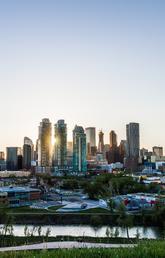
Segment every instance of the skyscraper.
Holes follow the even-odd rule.
[[[7,159],[6,157],[7,166],[7,170],[11,170],[12,171],[22,169],[22,151],[20,147],[7,147],[6,149]]]
[[[131,123],[127,125],[126,126],[127,142],[127,156],[130,157],[139,157],[140,143],[139,128],[139,124],[137,123]]]
[[[40,124],[39,129],[38,146],[38,166],[43,167],[50,167],[51,165],[51,124],[49,120],[50,119],[44,118]]]
[[[55,166],[57,166],[61,169],[66,167],[67,163],[67,125],[66,125],[64,120],[57,120],[59,121],[55,124],[54,129],[55,143],[54,156]]]
[[[115,147],[117,147],[117,136],[115,132],[115,131],[112,130],[109,135],[110,141],[110,148]]]
[[[73,142],[67,142],[67,163],[68,167],[72,167],[73,165]]]
[[[125,140],[121,140],[119,147],[119,152],[120,162],[123,163],[124,161],[125,156],[126,158],[127,145],[127,141]]]
[[[33,161],[34,157],[34,147],[33,143],[31,139],[27,137],[24,137],[23,153],[23,166],[24,168],[29,169],[31,168],[31,162]]]
[[[79,126],[76,125],[73,131],[73,171],[78,172],[86,172],[87,170],[86,153],[86,133],[85,135],[83,127]]]
[[[0,160],[5,160],[5,153],[1,151],[0,152]]]
[[[2,171],[6,170],[6,164],[5,157],[5,153],[1,151],[0,152],[0,171]]]
[[[99,139],[98,148],[98,152],[103,153],[104,151],[104,134],[101,130],[99,133]]]
[[[93,156],[96,154],[96,149],[97,151],[96,144],[96,128],[94,127],[89,127],[85,129],[86,133],[86,137],[87,149],[87,155],[88,157]]]
[[[127,144],[127,167],[131,169],[131,170],[135,170],[137,167],[139,157],[140,145],[139,125],[138,123],[137,123],[131,123],[127,125],[126,126]]]

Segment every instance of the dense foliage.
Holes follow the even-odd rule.
[[[127,176],[123,174],[116,175],[110,174],[106,174],[94,178],[93,180],[89,181],[88,180],[84,186],[84,191],[88,194],[91,199],[95,199],[101,197],[107,197],[111,196],[127,194],[131,193],[144,192],[153,193],[157,193],[160,191],[160,187],[156,184],[146,185],[142,183],[140,183],[132,177],[131,176]]]

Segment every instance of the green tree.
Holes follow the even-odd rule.
[[[137,240],[138,239],[140,238],[140,233],[138,227],[136,230],[136,236],[135,234]]]
[[[48,243],[48,239],[51,233],[51,230],[48,226],[46,233],[45,237],[46,235],[46,240]]]
[[[115,207],[115,203],[113,199],[111,197],[108,203],[108,207],[110,210],[112,214],[113,212]]]
[[[119,230],[117,226],[114,233],[114,237],[116,238],[119,237]]]
[[[40,225],[38,228],[38,236],[40,237],[41,236],[42,228]]]
[[[110,235],[110,230],[108,226],[106,229],[106,235],[109,239]]]
[[[126,229],[127,234],[127,238],[129,238],[129,228],[132,227],[133,223],[133,221],[132,216],[127,213],[125,206],[122,202],[118,208],[118,212],[119,216],[117,221],[118,221],[119,226],[120,226]]]

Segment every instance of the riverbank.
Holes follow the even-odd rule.
[[[121,244],[136,244],[141,241],[143,241],[144,240],[139,240],[135,238],[131,238],[115,237],[94,237],[84,236],[80,237],[65,235],[59,235],[55,237],[37,236],[31,236],[33,235],[27,236],[8,236],[10,235],[3,236],[2,234],[0,242],[0,247],[5,247],[16,246],[34,244],[38,244],[48,242],[72,242],[74,241],[82,243],[86,242],[91,243],[102,243]]]
[[[4,246],[10,242],[9,246],[10,245],[17,244],[19,241],[21,244],[28,243],[34,243],[43,242],[47,241],[48,235],[51,242],[52,241],[83,241],[96,242],[94,241],[101,242],[107,242],[111,241],[111,243],[127,243],[130,241],[134,241],[137,239],[161,239],[165,236],[162,229],[155,227],[132,227],[128,229],[128,232],[126,228],[120,227],[112,227],[106,226],[96,227],[81,225],[77,226],[73,225],[66,226],[56,225],[48,225],[50,226],[45,225],[41,226],[27,225],[0,225],[1,231],[1,239],[0,243]],[[4,238],[5,232],[7,232],[6,236]],[[9,232],[11,236],[8,236],[8,232]],[[128,238],[128,233],[129,231],[129,241]],[[6,242],[5,239],[9,239]]]
[[[117,223],[119,216],[118,214],[96,212],[90,213],[50,213],[52,212],[42,213],[37,212],[29,213],[31,212],[27,213],[20,212],[16,213],[9,212],[8,214],[12,216],[16,224],[23,225],[27,224],[40,225],[92,225],[95,217],[99,218],[100,224],[102,225],[106,225],[115,226],[119,223]],[[153,215],[151,214],[132,214],[133,224],[135,226],[159,226],[159,224],[157,221],[153,220]],[[5,222],[5,218],[1,217],[1,219],[0,223],[4,223]]]
[[[44,250],[44,249],[48,250],[63,249],[75,249],[94,248],[133,248],[138,245],[136,244],[118,244],[100,243],[79,242],[73,241],[59,242],[55,241],[57,242],[46,242],[38,244],[27,245],[19,246],[15,246],[3,248],[0,248],[0,252],[19,251],[39,250]]]

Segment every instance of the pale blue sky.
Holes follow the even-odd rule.
[[[38,124],[42,118],[49,117],[53,124],[59,119],[64,118],[68,125],[70,140],[73,127],[76,123],[85,126],[96,126],[98,130],[102,128],[105,133],[105,141],[108,142],[108,132],[113,129],[117,132],[119,140],[125,138],[125,124],[132,121],[139,122],[141,126],[141,146],[150,148],[154,145],[165,145],[165,122],[164,118],[165,102],[165,53],[164,49],[165,43],[165,0],[56,0],[0,0],[0,108],[1,112],[0,141],[0,150],[4,150],[6,146],[21,146],[25,135],[36,141],[38,133]]]

